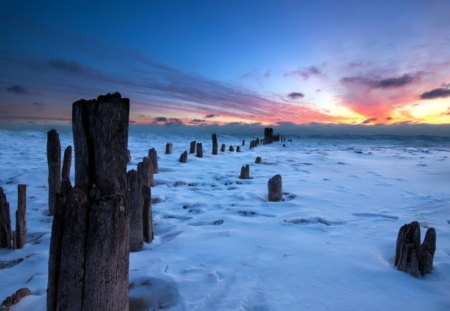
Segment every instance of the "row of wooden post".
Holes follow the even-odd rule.
[[[15,231],[11,229],[10,210],[9,203],[7,199],[6,195],[2,187],[0,187],[0,248],[10,248],[14,249],[21,248],[26,244],[27,240],[26,210],[26,185],[20,183],[17,188],[18,194],[18,204],[16,212],[16,218]]]

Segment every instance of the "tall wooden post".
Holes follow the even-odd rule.
[[[61,185],[61,149],[59,136],[58,132],[54,128],[47,133],[47,151],[48,173],[48,207],[50,215],[54,214],[56,198],[59,193]]]
[[[57,310],[80,311],[109,310],[113,311],[128,310],[129,228],[129,208],[126,197],[126,178],[129,110],[129,101],[118,93],[101,96],[93,100],[79,100],[72,105],[72,119],[75,153],[75,187],[67,186],[67,195],[58,206],[53,222],[49,264],[49,277],[47,299],[47,311]]]

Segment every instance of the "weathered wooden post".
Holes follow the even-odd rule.
[[[127,311],[129,307],[128,294],[129,244],[129,208],[126,193],[127,186],[126,169],[128,160],[127,155],[129,108],[129,101],[118,93],[101,96],[93,100],[79,100],[72,105],[72,119],[75,153],[75,187],[71,188],[69,181],[63,189],[67,189],[67,196],[63,196],[65,202],[58,203],[53,222],[49,263],[49,275],[47,297],[47,310],[90,311],[98,310]]]
[[[260,156],[257,156],[255,160],[256,165],[257,164],[259,164],[263,161],[262,160]]]
[[[241,152],[241,150],[240,146],[237,146],[236,148],[236,152]]]
[[[12,248],[12,236],[10,218],[10,213],[9,204],[7,200],[6,196],[2,187],[0,187],[0,248]]]
[[[245,140],[246,139],[242,140],[242,146],[245,146]]]
[[[406,272],[409,266],[413,264],[413,259],[417,263],[417,255],[420,251],[420,227],[418,222],[414,221],[409,224],[406,224],[400,228],[397,239],[396,248],[395,266],[397,266],[398,270]],[[411,267],[411,274],[415,274],[418,273],[418,263],[416,267]]]
[[[196,152],[196,141],[191,141],[190,146],[190,152],[188,153],[192,154]]]
[[[18,184],[18,207],[16,213],[16,222],[15,239],[15,243],[17,248],[22,248],[26,244],[27,240],[27,236],[26,213],[26,185],[22,184]]]
[[[167,143],[166,146],[165,150],[165,154],[172,154],[173,147],[172,143]]]
[[[422,274],[428,274],[432,272],[432,270],[434,255],[436,248],[436,232],[434,228],[429,228],[426,233],[425,236],[424,240],[421,246],[421,250],[420,265]]]
[[[58,132],[54,128],[47,133],[47,151],[48,173],[48,185],[49,189],[48,196],[48,206],[50,215],[54,214],[56,198],[60,190],[61,184],[61,149],[59,136]]]
[[[418,277],[432,272],[433,259],[436,247],[436,232],[434,228],[429,228],[426,233],[424,241],[420,246],[420,225],[416,220],[408,224],[403,225],[399,230],[396,245],[396,255],[394,265],[397,266],[398,270],[406,272],[409,269],[411,275]]]
[[[231,144],[229,147],[229,151],[232,152],[234,152],[234,148]]]
[[[184,151],[181,155],[179,159],[179,162],[183,163],[187,163],[188,156],[187,151]]]
[[[153,171],[153,166],[149,157],[144,157],[142,162],[139,162],[137,168],[138,173],[144,181],[144,185],[149,186],[147,187],[152,187],[155,185]]]
[[[203,156],[203,152],[202,143],[197,143],[196,146],[196,157],[202,158]]]
[[[159,173],[158,161],[157,156],[157,152],[155,148],[151,148],[149,151],[149,157],[151,161],[153,168],[153,173],[155,174]]]
[[[145,185],[144,185],[142,189],[143,203],[144,203],[143,207],[143,229],[144,241],[150,244],[153,240],[154,235],[153,232],[153,222],[151,204],[151,188]]]
[[[271,201],[280,201],[282,198],[282,180],[281,175],[274,175],[268,182],[268,200]]]
[[[127,193],[129,202],[130,210],[130,227],[129,231],[130,247],[131,252],[139,251],[142,247],[144,238],[143,221],[144,202],[143,197],[143,189],[144,176],[139,176],[136,170],[131,170],[127,172],[127,186],[128,184]]]
[[[225,152],[226,150],[226,146],[227,145],[223,144],[221,146],[221,152]]]
[[[212,134],[212,153],[213,155],[217,155],[218,153],[218,145],[217,136],[216,134]]]
[[[241,167],[241,172],[239,178],[242,179],[250,179],[250,171],[248,163],[247,165]]]
[[[72,158],[72,148],[70,145],[65,149],[64,154],[63,161],[62,172],[61,174],[62,180],[66,179],[70,179],[71,162]]]

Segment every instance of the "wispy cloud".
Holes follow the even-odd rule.
[[[360,76],[345,77],[341,79],[341,82],[345,84],[352,84],[363,85],[372,88],[390,88],[401,87],[409,84],[413,82],[417,77],[417,75],[405,74],[400,76],[394,77],[380,78],[382,79],[371,78]]]
[[[184,125],[184,123],[181,119],[177,118],[158,117],[155,117],[153,120],[152,124],[159,125],[172,125],[179,126]]]
[[[19,85],[15,85],[8,87],[5,89],[9,92],[17,94],[22,95],[28,94],[28,92],[23,86]]]
[[[287,96],[289,99],[294,100],[304,98],[304,94],[300,92],[292,92],[287,95]]]
[[[450,96],[450,88],[437,88],[429,91],[425,92],[420,95],[420,98],[423,100],[441,98],[445,98]]]
[[[321,70],[318,67],[314,66],[309,66],[311,67],[302,68],[287,72],[283,75],[286,77],[293,76],[297,76],[301,77],[306,80],[314,76],[322,76],[323,74]]]

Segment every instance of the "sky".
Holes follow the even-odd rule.
[[[239,0],[215,1],[192,0],[104,1],[45,1],[0,0],[0,123],[27,122],[70,122],[72,102],[82,98],[90,99],[116,90],[131,101],[131,121],[136,124],[177,125],[228,125],[232,124],[291,125],[319,124],[352,125],[450,124],[450,0],[364,1]]]

